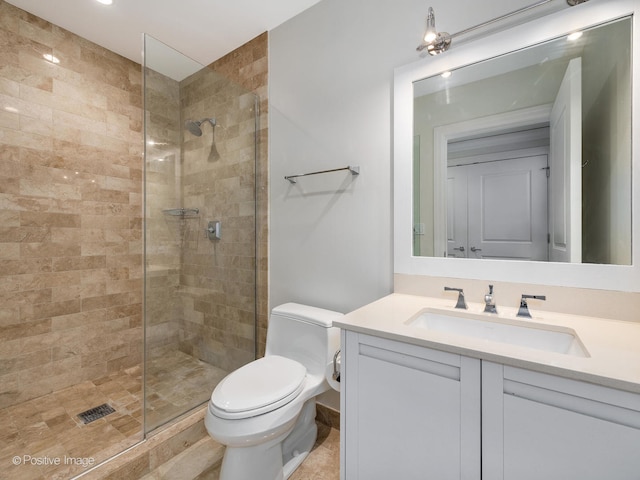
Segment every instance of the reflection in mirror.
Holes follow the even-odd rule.
[[[626,18],[586,30],[576,38],[563,37],[529,48],[456,69],[449,75],[438,75],[414,83],[414,148],[413,255],[418,256],[504,259],[631,265],[631,19]]]

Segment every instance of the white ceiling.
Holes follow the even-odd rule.
[[[7,0],[7,2],[141,64],[142,33],[146,33],[202,64],[207,65],[235,49],[263,32],[268,31],[320,1],[317,0],[114,0],[111,6],[102,5],[95,0]]]

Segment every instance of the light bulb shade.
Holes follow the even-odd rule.
[[[437,32],[435,24],[435,14],[433,8],[429,6],[428,14],[426,18],[426,27],[424,37],[424,42],[428,44],[432,43],[437,37]]]
[[[428,44],[432,43],[437,37],[437,33],[429,31],[426,31],[425,34],[424,38],[424,42]]]

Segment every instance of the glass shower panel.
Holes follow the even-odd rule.
[[[204,67],[149,36],[145,36],[144,96],[145,102],[145,399],[145,432],[150,431],[207,401],[213,389],[224,376],[255,358],[256,311],[256,131],[257,111],[256,96],[208,67]]]

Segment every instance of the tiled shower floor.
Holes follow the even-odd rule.
[[[87,381],[0,411],[0,477],[4,480],[38,480],[67,479],[84,472],[83,462],[99,463],[131,446],[142,439],[142,368],[137,366],[94,381]],[[181,352],[171,351],[150,360],[147,375],[147,423],[151,429],[207,400],[213,388],[226,373]],[[85,426],[76,415],[104,403],[111,405],[117,411]]]

